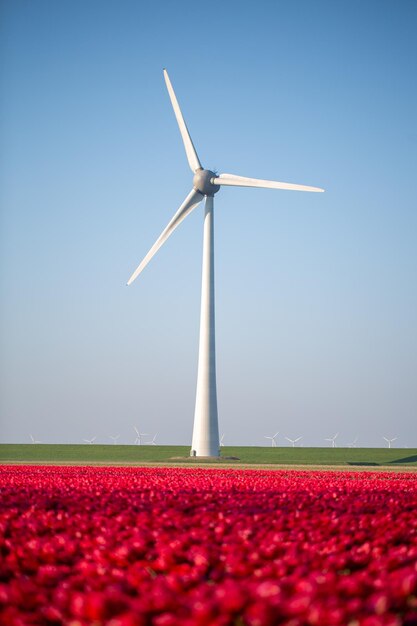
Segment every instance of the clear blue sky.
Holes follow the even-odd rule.
[[[107,435],[121,433],[120,442],[133,442],[133,424],[165,443],[190,443],[196,378],[203,208],[199,208],[184,222],[131,288],[125,282],[192,187],[190,173],[161,72],[167,67],[201,161],[207,167],[243,175],[325,187],[326,194],[307,194],[255,189],[223,189],[216,197],[216,300],[218,386],[220,425],[226,443],[264,445],[276,430],[292,438],[303,435],[304,445],[318,445],[338,431],[341,444],[359,436],[359,445],[383,445],[382,436],[398,436],[397,446],[417,446],[417,37],[417,6],[415,2],[353,1],[229,1],[224,3],[7,0],[1,7],[1,299],[1,441],[26,442],[31,432],[43,442],[77,442],[97,434],[98,442],[110,442]]]

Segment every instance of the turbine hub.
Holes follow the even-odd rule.
[[[212,196],[219,191],[220,187],[221,186],[212,184],[211,180],[217,176],[216,173],[210,170],[200,169],[196,171],[193,180],[193,186],[195,190],[206,196]]]

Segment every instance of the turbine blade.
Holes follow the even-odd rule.
[[[258,179],[250,178],[225,173],[211,180],[212,184],[219,185],[233,186],[252,187],[289,190],[315,192],[322,192],[325,190],[320,188],[302,185],[281,182]]]
[[[147,254],[140,264],[128,280],[127,285],[129,285],[133,282],[146,266],[159,249],[165,242],[176,228],[195,207],[201,202],[204,197],[203,195],[193,189],[173,217]]]
[[[177,121],[184,145],[189,165],[192,171],[195,172],[202,167],[198,157],[180,108],[173,88],[166,69],[163,69],[164,75],[167,88]]]

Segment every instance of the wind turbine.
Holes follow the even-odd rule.
[[[303,438],[301,437],[303,436],[301,436],[297,438],[293,440],[293,439],[286,437],[285,437],[288,441],[292,443],[292,447],[295,447],[295,443],[296,443]]]
[[[347,444],[348,448],[356,448],[356,444],[358,440],[358,437],[356,437],[353,442],[351,442]]]
[[[156,441],[157,434],[155,434],[152,440],[146,443],[146,445],[157,445],[155,439]]]
[[[40,444],[41,442],[40,440],[36,440],[32,435],[33,434],[28,435],[30,436],[31,442],[33,444]]]
[[[137,435],[137,436],[134,442],[134,445],[142,445],[142,437],[145,436],[149,436],[149,434],[145,433],[140,433],[136,426],[133,427]]]
[[[96,436],[90,439],[83,439],[84,442],[88,444],[93,444],[97,437]]]
[[[316,192],[325,191],[315,187],[250,178],[224,173],[220,175],[202,166],[192,141],[166,69],[164,69],[164,79],[182,138],[188,162],[193,174],[192,188],[185,200],[127,282],[129,286],[139,275],[160,248],[179,225],[205,197],[205,205],[200,325],[198,371],[193,433],[190,456],[203,456],[215,457],[219,456],[219,439],[215,358],[215,320],[214,297],[214,222],[213,199],[222,186],[260,187],[264,188]]]
[[[224,443],[223,443],[225,435],[223,434],[222,433],[219,444],[221,446],[219,447],[224,447]]]
[[[338,436],[338,433],[334,435],[335,436],[331,438],[327,438],[324,440],[331,442],[331,447],[334,448],[336,447],[336,445],[335,441]]]
[[[276,432],[273,437],[269,436],[264,436],[264,438],[272,440],[271,441],[271,447],[277,447],[276,441],[275,440],[279,433],[280,432]]]
[[[392,443],[399,438],[397,437],[396,437],[389,439],[385,437],[382,438],[388,443],[388,448],[391,448],[391,443]]]
[[[120,436],[121,435],[111,436],[110,434],[109,438],[113,440],[113,444],[116,445],[117,440]]]

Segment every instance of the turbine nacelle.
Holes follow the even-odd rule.
[[[221,185],[213,184],[213,180],[217,177],[216,173],[210,170],[202,169],[197,169],[194,176],[193,181],[193,186],[194,190],[200,193],[205,196],[212,196],[219,191]]]

